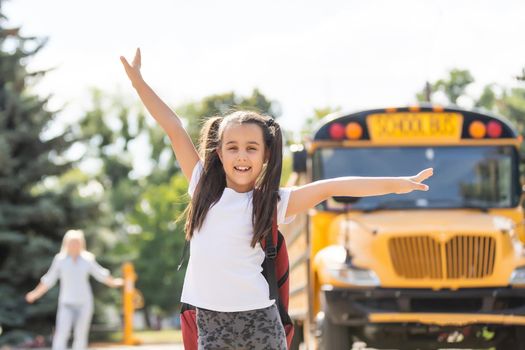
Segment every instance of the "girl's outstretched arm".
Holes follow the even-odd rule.
[[[49,290],[49,286],[41,282],[34,289],[26,294],[25,298],[28,303],[32,303],[34,302],[41,297]]]
[[[296,188],[291,192],[287,208],[286,217],[294,215],[308,210],[308,209],[333,196],[346,196],[357,197],[374,196],[395,193],[397,194],[408,193],[414,190],[418,190],[427,191],[429,187],[421,182],[433,175],[433,168],[427,168],[415,176],[401,177],[340,177],[329,179],[319,180]]]
[[[180,119],[156,94],[143,79],[140,72],[141,62],[141,55],[140,50],[138,47],[133,61],[131,65],[123,56],[119,57],[131,82],[149,113],[151,114],[167,134],[170,139],[173,150],[185,177],[190,180],[193,168],[199,159],[198,153],[190,137],[184,128]]]

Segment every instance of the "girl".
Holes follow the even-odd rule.
[[[122,279],[112,277],[107,269],[103,268],[97,263],[93,254],[87,251],[83,232],[79,230],[70,230],[64,235],[61,250],[54,258],[51,266],[47,273],[42,277],[37,287],[26,295],[27,302],[32,303],[46,293],[56,282],[60,277],[60,284],[59,301],[56,319],[56,327],[52,343],[52,350],[66,350],[71,329],[74,325],[74,335],[73,350],[87,349],[89,329],[93,312],[93,296],[89,281],[89,275],[111,287],[119,287],[123,285]]]
[[[159,98],[143,79],[140,72],[141,60],[140,49],[137,48],[132,65],[121,55],[121,61],[132,84],[147,109],[166,132],[184,175],[189,181],[188,192],[192,198],[187,210],[186,237],[190,241],[190,257],[184,281],[181,301],[195,306],[200,349],[286,349],[285,334],[274,299],[269,300],[269,287],[261,271],[265,254],[260,244],[261,240],[271,232],[273,208],[277,207],[277,224],[291,222],[297,214],[305,211],[332,196],[367,196],[410,192],[414,190],[429,190],[422,182],[433,174],[432,167],[412,177],[343,177],[317,181],[300,187],[279,188],[282,164],[282,144],[280,127],[273,119],[254,112],[238,111],[224,117],[214,117],[207,120],[201,132],[200,152],[198,153],[176,114]]]

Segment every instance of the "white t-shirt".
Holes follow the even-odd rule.
[[[41,282],[50,288],[54,286],[59,278],[60,281],[59,303],[76,304],[82,304],[86,302],[93,302],[93,297],[91,287],[89,283],[89,276],[91,275],[100,282],[104,282],[106,278],[110,275],[109,271],[98,264],[95,259],[90,253],[82,252],[75,261],[70,255],[60,253],[55,256],[49,269],[45,275],[41,277]]]
[[[194,230],[190,245],[190,255],[183,286],[181,301],[199,307],[217,311],[227,312],[253,310],[270,306],[276,301],[269,298],[269,286],[262,273],[262,264],[266,255],[259,242],[253,249],[250,245],[253,235],[252,214],[252,199],[253,191],[242,193],[237,192],[231,188],[226,187],[219,201],[210,208],[200,230]],[[279,188],[280,199],[278,203],[278,224],[291,222],[296,216],[285,217],[289,196],[293,188]],[[198,161],[193,171],[187,192],[192,196],[203,169],[202,161]]]

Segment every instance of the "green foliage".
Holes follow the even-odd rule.
[[[137,256],[134,262],[138,277],[137,286],[142,292],[145,298],[146,307],[151,308],[161,314],[173,312],[178,309],[184,273],[183,269],[177,272],[177,267],[184,243],[184,220],[176,222],[184,210],[188,202],[187,190],[188,182],[181,172],[170,179],[168,183],[148,186],[137,201],[135,209],[128,215],[129,223],[137,227],[137,233],[130,236],[130,244]]]
[[[43,299],[32,305],[25,303],[24,295],[37,284],[42,274],[49,268],[52,258],[58,251],[63,234],[69,228],[86,228],[99,214],[99,203],[91,198],[84,196],[82,191],[87,184],[84,177],[72,176],[75,163],[66,159],[65,154],[76,140],[70,128],[52,136],[46,131],[53,122],[56,114],[45,107],[48,99],[31,94],[31,85],[44,76],[46,71],[27,72],[26,62],[45,45],[46,40],[22,37],[17,29],[3,29],[3,16],[0,21],[0,325],[3,331],[0,344],[12,342],[37,333],[50,334],[56,311],[57,287],[50,291]]]
[[[522,136],[525,136],[525,86],[523,86],[523,76],[516,76],[517,85],[513,87],[506,87],[495,84],[489,84],[484,87],[481,95],[477,97],[467,96],[466,87],[475,81],[469,70],[463,70],[453,69],[447,78],[441,79],[430,85],[432,86],[431,97],[438,91],[444,92],[451,103],[456,103],[459,98],[464,96],[472,99],[474,103],[474,107],[481,108],[507,118],[515,124]],[[522,144],[522,153],[525,152],[525,145]],[[422,94],[418,94],[419,99]]]
[[[449,103],[453,104],[457,104],[458,98],[465,94],[466,88],[475,81],[469,70],[457,69],[453,69],[449,72],[449,76],[445,79],[442,79],[430,84],[430,103],[432,100],[432,96],[437,92],[442,92],[447,98]],[[428,87],[427,85],[421,92],[416,95],[418,101],[427,101]]]
[[[195,144],[198,140],[199,132],[204,121],[208,118],[215,115],[223,115],[236,110],[252,110],[278,118],[281,113],[279,103],[270,100],[257,89],[253,89],[251,96],[246,97],[238,96],[233,92],[224,93],[205,97],[202,101],[189,103],[182,106],[176,109],[178,114],[187,120],[187,124],[186,128]]]
[[[333,113],[340,112],[341,108],[340,106],[334,107],[328,106],[324,106],[326,107],[318,108],[314,109],[313,115],[307,118],[304,123],[301,130],[301,135],[300,140],[296,140],[295,142],[301,142],[305,138],[311,137],[312,133],[313,133],[317,123],[323,118],[328,115]]]
[[[517,80],[521,81],[525,81],[525,68],[523,68],[521,74],[516,77]]]

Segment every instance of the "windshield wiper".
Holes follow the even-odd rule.
[[[388,209],[407,209],[417,207],[422,207],[417,205],[417,200],[411,199],[391,199],[393,200],[383,201],[375,206],[363,209],[363,212],[367,213],[370,212]]]
[[[479,210],[483,212],[487,212],[492,208],[488,206],[483,205],[471,200],[465,200],[461,201],[445,198],[426,198],[424,199],[394,199],[386,201],[383,201],[374,206],[362,209],[366,213],[382,210],[395,209],[417,209],[421,208],[430,209],[470,209]],[[449,208],[435,205],[438,203],[451,206]],[[425,205],[421,205],[420,201],[424,201]]]
[[[471,209],[475,209],[480,210],[484,212],[489,212],[487,211],[491,208],[490,207],[478,204],[477,203],[465,200],[461,203],[461,208]]]
[[[462,201],[458,201],[446,198],[432,198],[434,199],[429,199],[429,203],[443,202],[453,205],[453,207],[451,208],[458,209],[472,209],[479,210],[485,212],[487,212],[490,208],[489,206],[485,206],[475,202],[475,201],[464,199]]]

